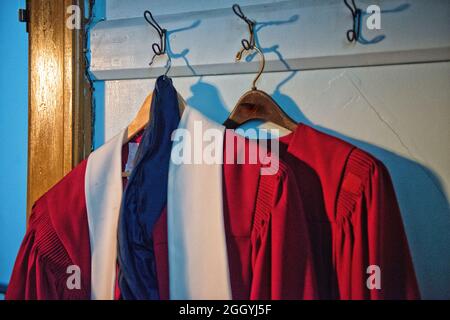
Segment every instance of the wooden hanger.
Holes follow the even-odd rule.
[[[144,129],[149,122],[150,118],[150,111],[153,93],[150,93],[146,98],[141,106],[132,122],[128,125],[127,130],[127,136],[123,143],[124,144],[128,143],[139,133]]]
[[[290,131],[296,131],[297,123],[289,117],[273,99],[266,93],[260,90],[255,89],[247,92],[240,98],[237,104],[223,125],[229,129],[235,129],[247,122],[251,120],[261,120],[273,123]]]
[[[126,138],[124,138],[123,145],[128,143],[141,132],[143,131],[148,124],[150,120],[151,114],[151,108],[153,93],[150,93],[146,98],[141,106],[132,122],[128,125]],[[178,92],[177,97],[180,116],[183,114],[186,104],[185,100],[181,96]],[[129,177],[130,172],[122,172],[122,177]]]
[[[297,123],[285,113],[279,105],[267,93],[256,88],[256,82],[262,73],[264,68],[265,61],[262,52],[256,47],[253,48],[261,55],[261,68],[253,83],[252,89],[243,94],[243,95],[238,101],[232,112],[223,124],[226,128],[235,129],[238,127],[251,120],[261,120],[273,123],[290,131],[294,131],[297,127]],[[243,49],[238,54],[237,59],[240,60]]]
[[[243,48],[236,54],[236,60],[239,61],[242,59],[242,54],[246,51],[256,50],[261,58],[259,71],[253,82],[251,90],[246,92],[238,101],[232,112],[223,124],[227,128],[234,129],[251,120],[261,120],[273,123],[290,131],[294,131],[297,127],[297,123],[285,113],[279,105],[273,100],[269,94],[256,88],[256,83],[263,72],[265,65],[265,57],[261,50],[256,46],[253,28],[256,23],[246,17],[238,5],[233,5],[233,11],[248,24],[250,35],[250,40],[242,39]]]
[[[153,93],[150,93],[146,98],[137,113],[135,117],[127,127],[127,137],[124,139],[123,144],[129,143],[135,136],[145,129],[150,120],[151,114],[151,108]],[[178,92],[177,96],[179,111],[181,116],[185,108],[185,101]]]

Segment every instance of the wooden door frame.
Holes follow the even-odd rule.
[[[67,8],[72,5],[77,5],[81,8],[80,12],[84,13],[84,0],[27,0],[29,23],[29,91],[28,175],[27,188],[27,218],[34,202],[82,160],[88,156],[92,145],[92,89],[85,75],[86,66],[84,50],[85,44],[85,36],[84,27],[87,22],[83,15],[81,22],[81,29],[73,29],[66,27],[66,19],[72,14],[67,12]]]

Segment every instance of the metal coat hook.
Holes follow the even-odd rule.
[[[154,54],[149,64],[150,67],[153,63],[155,58],[158,56],[165,54],[167,55],[168,59],[167,67],[164,76],[168,76],[167,75],[171,67],[171,58],[166,49],[167,37],[167,30],[162,28],[156,21],[150,11],[146,10],[144,13],[144,17],[147,22],[156,30],[160,38],[160,44],[156,43],[156,42],[152,44],[152,49]]]
[[[241,40],[242,45],[245,50],[251,50],[255,48],[254,27],[256,23],[255,21],[251,20],[243,14],[241,7],[237,4],[235,4],[231,7],[236,15],[247,23],[249,30],[250,36],[250,40],[244,39]]]
[[[240,41],[243,47],[236,55],[236,61],[241,61],[244,51],[248,51],[255,50],[261,56],[260,63],[260,67],[257,75],[253,81],[252,86],[252,90],[257,90],[256,83],[260,77],[264,70],[265,66],[265,58],[263,52],[256,45],[254,30],[256,23],[255,21],[251,20],[243,14],[242,10],[238,4],[235,4],[231,7],[236,15],[247,23],[249,29],[250,37],[248,40],[244,38]]]
[[[351,12],[352,13],[353,21],[353,28],[348,30],[346,34],[347,38],[349,42],[358,41],[360,33],[361,14],[361,10],[357,7],[354,0],[351,1],[351,6],[348,2],[348,0],[344,0],[344,3]]]

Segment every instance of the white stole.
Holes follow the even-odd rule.
[[[113,300],[114,296],[116,273],[117,245],[117,229],[123,190],[121,173],[122,171],[122,147],[126,131],[125,129],[90,155],[88,159],[85,177],[85,193],[89,230],[91,254],[91,299],[96,300]]]
[[[168,239],[170,299],[232,299],[223,212],[222,168],[223,154],[224,127],[208,119],[192,107],[186,106],[178,129],[183,129],[184,133],[177,130],[174,137],[188,133],[191,138],[183,138],[180,142],[173,141],[171,161],[169,170],[168,193]],[[197,144],[201,143],[203,134],[208,129],[214,129],[216,141],[215,159],[220,159],[218,163],[205,164],[205,159],[196,158],[198,164],[193,164],[195,160],[194,152],[203,149]],[[183,163],[177,164],[173,159],[175,149],[179,151],[181,146],[185,152],[190,151],[192,164]],[[207,140],[202,146],[211,145],[211,140]],[[202,126],[201,136],[194,136],[199,133],[199,126]],[[204,162],[199,165],[199,160]]]
[[[216,131],[216,151],[215,159],[220,159],[220,163],[198,164],[177,164],[171,161],[169,168],[168,195],[168,242],[170,299],[220,299],[227,300],[232,298],[223,214],[222,168],[224,132],[225,127],[208,119],[194,108],[186,106],[178,128],[190,133],[191,139],[184,139],[180,142],[174,142],[172,151],[177,146],[190,151],[194,163],[194,146],[190,144],[198,144],[203,137],[193,135],[200,122],[202,128],[201,135],[209,128]],[[89,156],[85,176],[85,192],[91,251],[91,300],[114,300],[117,253],[117,229],[123,190],[121,173],[122,159],[122,145],[127,131],[123,130]],[[204,141],[203,146],[211,144]]]

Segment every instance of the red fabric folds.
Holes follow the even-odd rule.
[[[280,161],[278,173],[270,176],[259,175],[263,164],[223,164],[224,220],[233,299],[419,299],[420,295],[399,208],[389,172],[381,162],[365,152],[339,139],[325,134],[305,125],[299,125],[296,131],[280,140]],[[6,295],[6,299],[90,299],[91,258],[84,186],[87,161],[84,161],[35,203],[26,234],[19,251]],[[169,299],[169,267],[167,241],[167,214],[164,210],[154,229],[154,244],[159,290],[161,299]],[[67,268],[72,265],[79,266],[81,273],[81,290],[70,290],[67,286]],[[231,136],[242,142],[232,151],[236,154],[241,153],[253,142],[241,137]],[[374,271],[379,270],[380,287],[376,287],[370,280]]]
[[[84,188],[84,179],[87,161],[83,161],[34,204],[27,231],[18,254],[5,298],[9,300],[38,299],[50,300],[55,299],[90,299],[90,247]],[[78,266],[80,271],[80,289],[70,289],[66,282],[73,273],[69,266]]]

